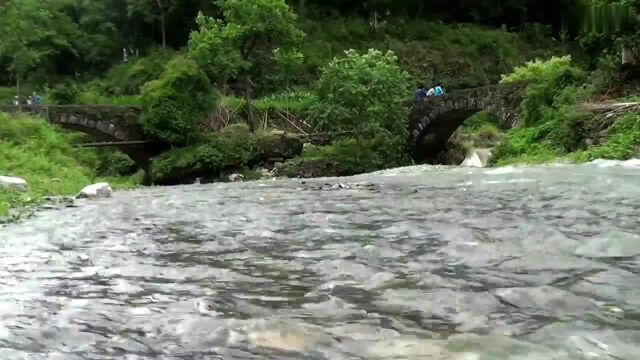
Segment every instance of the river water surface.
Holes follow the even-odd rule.
[[[601,162],[586,165],[475,170],[414,167],[344,179],[296,180],[158,188],[116,193],[112,199],[82,202],[78,207],[40,212],[35,218],[0,229],[0,359],[452,359],[456,360],[549,359],[640,359],[640,164]]]

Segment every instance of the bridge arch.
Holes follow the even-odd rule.
[[[20,111],[41,116],[49,122],[57,125],[63,128],[84,133],[94,137],[97,141],[118,143],[123,142],[131,142],[148,140],[138,122],[138,118],[142,112],[142,108],[135,106],[87,105],[58,105],[54,106],[23,106],[19,108],[15,106],[0,106],[0,111],[12,113]],[[145,143],[138,145],[114,145],[117,149],[129,156],[139,167],[149,173],[151,158],[166,149],[166,145],[159,143]]]
[[[411,152],[415,161],[421,163],[433,163],[444,148],[450,138],[466,119],[478,112],[483,111],[497,115],[502,121],[503,127],[510,128],[516,126],[518,110],[522,99],[523,84],[503,85],[499,84],[453,92],[440,97],[429,97],[415,102],[412,108],[410,122],[410,136],[409,143]]]

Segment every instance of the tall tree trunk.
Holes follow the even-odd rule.
[[[157,4],[160,12],[161,32],[162,38],[162,47],[166,49],[166,31],[165,12],[165,8],[162,2],[162,0],[157,0]]]
[[[247,108],[248,118],[248,122],[250,127],[252,131],[256,131],[259,127],[258,120],[255,114],[252,104],[251,94],[252,86],[251,80],[249,75],[245,75],[243,81],[244,79],[244,93],[245,105]]]
[[[164,11],[161,15],[161,25],[162,43],[162,47],[165,48],[166,48],[166,31],[165,18]]]

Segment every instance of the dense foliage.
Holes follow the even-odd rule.
[[[352,50],[347,52],[343,58],[336,58],[324,68],[316,89],[317,101],[311,110],[311,119],[318,129],[335,132],[346,131],[362,131],[366,130],[385,131],[400,137],[406,137],[408,133],[408,109],[406,102],[411,96],[410,80],[408,74],[397,65],[397,57],[391,51],[384,54],[376,50],[370,50],[365,54],[361,55]]]
[[[200,13],[197,18],[198,30],[191,33],[189,44],[189,53],[220,85],[231,78],[242,78],[243,94],[247,105],[250,124],[257,128],[256,120],[251,105],[253,83],[251,75],[264,73],[270,61],[279,61],[285,70],[291,70],[290,67],[295,64],[295,60],[300,58],[295,48],[302,40],[303,33],[297,29],[296,16],[284,0],[217,0],[217,4],[223,12],[224,20],[207,17]]]
[[[210,134],[199,140],[197,144],[172,150],[153,160],[152,173],[154,182],[160,184],[177,184],[185,179],[218,174],[222,171],[241,167],[256,159],[257,153],[256,139],[247,126],[243,125],[231,125],[220,133]]]
[[[544,117],[544,113],[549,107],[553,105],[559,95],[563,95],[562,91],[565,87],[576,84],[586,79],[586,75],[583,70],[573,65],[570,56],[566,56],[561,58],[554,57],[545,61],[538,60],[530,62],[523,66],[517,67],[509,76],[503,76],[502,82],[505,83],[522,81],[528,83],[522,106],[521,121],[528,125],[532,125],[537,123]],[[561,98],[557,101],[569,102],[574,99],[566,99]]]
[[[311,109],[310,117],[316,128],[329,132],[346,133],[345,138],[306,154],[302,160],[292,164],[288,172],[296,172],[312,163],[330,164],[336,175],[350,175],[407,164],[406,140],[408,135],[408,109],[407,102],[411,94],[409,75],[398,66],[396,57],[391,51],[384,54],[376,50],[370,50],[365,54],[359,54],[352,50],[347,52],[343,58],[336,58],[324,68],[316,90],[316,102]]]
[[[570,160],[585,161],[601,158],[622,160],[637,156],[640,151],[640,125],[637,114],[631,114],[612,120],[581,111],[577,105],[588,100],[598,90],[582,70],[572,63],[569,57],[540,61],[530,62],[525,66],[517,68],[512,75],[504,77],[503,81],[513,81],[524,80],[529,82],[521,110],[521,118],[524,126],[510,131],[496,149],[496,163],[503,164],[522,162],[536,163],[550,161],[570,154]]]
[[[122,62],[125,50],[129,57],[146,54],[151,48],[162,46],[178,49],[184,47],[190,34],[198,26],[194,20],[199,12],[213,18],[224,18],[225,6],[234,7],[239,10],[234,21],[243,19],[245,12],[247,21],[255,20],[251,1],[169,0],[103,0],[99,1],[81,0],[5,0],[0,3],[2,18],[2,34],[11,34],[0,39],[0,48],[13,49],[14,54],[5,52],[0,58],[0,83],[11,83],[14,76],[6,70],[12,64],[31,69],[25,76],[54,83],[61,76],[81,77],[99,74],[112,65]],[[489,0],[470,1],[464,0],[386,0],[352,1],[289,0],[288,3],[300,17],[305,31],[312,36],[323,36],[317,28],[332,28],[344,18],[356,19],[364,26],[357,26],[361,37],[351,36],[351,42],[357,43],[367,38],[374,39],[369,34],[361,33],[363,29],[373,30],[382,40],[386,36],[400,40],[411,39],[410,32],[443,37],[441,33],[433,34],[431,28],[424,26],[428,21],[449,23],[462,22],[499,27],[505,24],[507,29],[523,29],[532,23],[541,23],[558,33],[568,24],[577,30],[577,22],[569,18],[577,0],[513,0],[499,3]],[[283,1],[263,1],[256,3],[276,7]],[[14,62],[14,55],[28,61]],[[402,36],[387,33],[390,31],[403,32]],[[332,36],[339,44],[345,40]],[[280,26],[277,21],[269,21],[274,26]],[[323,48],[316,48],[316,52],[323,52]]]
[[[166,69],[158,79],[146,84],[142,91],[142,102],[144,106],[144,112],[141,119],[142,126],[149,134],[173,144],[187,144],[195,140],[198,135],[201,122],[215,107],[217,98],[215,92],[206,76],[194,61],[187,58],[177,57],[167,64]]]

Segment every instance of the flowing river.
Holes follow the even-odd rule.
[[[517,168],[479,169],[413,167],[343,179],[295,180],[153,188],[117,193],[110,199],[81,202],[74,208],[42,211],[30,220],[0,228],[0,359],[448,359],[459,360],[550,359],[639,359],[640,351],[640,163],[633,161]]]

